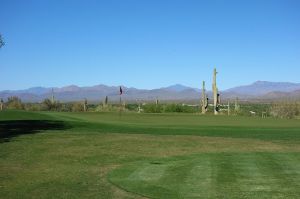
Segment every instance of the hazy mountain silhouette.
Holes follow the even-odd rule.
[[[273,99],[289,97],[290,98],[300,98],[300,83],[277,82],[257,81],[250,85],[240,86],[225,90],[220,92],[223,99],[231,99],[238,97],[241,99]],[[121,98],[132,101],[139,100],[152,100],[156,99],[165,100],[199,100],[201,93],[201,89],[193,88],[179,84],[169,86],[157,89],[139,89],[122,86],[124,93]],[[53,88],[54,92],[55,98],[61,101],[77,101],[86,98],[91,101],[101,101],[108,95],[109,100],[118,101],[119,99],[119,86],[109,86],[100,84],[95,86],[85,87],[80,87],[75,85],[71,85],[59,88]],[[6,99],[10,96],[18,96],[24,101],[29,101],[34,102],[41,101],[46,98],[50,98],[52,94],[52,88],[36,87],[22,90],[6,90],[0,92],[0,98]],[[208,90],[208,97],[211,98],[211,92]]]
[[[171,91],[180,92],[186,90],[191,90],[189,89],[198,90],[187,86],[185,86],[180,84],[177,84],[173,85],[166,87],[161,88],[169,91]]]
[[[300,83],[279,82],[257,81],[250,85],[248,85],[235,87],[230,89],[226,90],[226,92],[232,92],[240,94],[251,95],[257,96],[262,95],[264,95],[271,92],[292,92],[298,90],[300,90]]]

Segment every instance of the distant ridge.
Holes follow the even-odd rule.
[[[174,84],[176,85],[167,86],[169,87],[161,88],[169,91],[171,91],[180,92],[185,90],[189,90],[192,89],[197,90],[197,89],[189,87],[179,84]]]
[[[238,96],[241,99],[272,99],[293,98],[300,99],[300,83],[280,82],[257,81],[249,85],[240,86],[222,91],[220,91],[222,99],[233,99]],[[122,95],[123,99],[131,101],[142,100],[153,100],[158,98],[160,100],[178,100],[182,101],[191,100],[199,100],[201,95],[201,90],[199,89],[186,86],[179,84],[169,86],[157,89],[143,89],[129,88],[123,85],[124,95]],[[109,96],[109,100],[115,101],[119,100],[119,86],[109,86],[102,84],[97,85],[82,87],[71,85],[59,88],[57,87],[53,88],[56,99],[63,101],[77,101],[86,98],[91,101],[99,101],[104,100],[105,96]],[[32,87],[32,88],[21,90],[8,90],[0,91],[0,98],[6,99],[11,96],[17,96],[26,102],[39,102],[46,98],[51,97],[52,88],[38,87]],[[208,97],[211,98],[211,92],[208,90]]]
[[[257,96],[264,95],[271,92],[291,92],[296,90],[300,90],[300,83],[280,82],[279,82],[257,81],[252,84],[248,85],[235,87],[230,89],[226,90],[226,92],[232,92],[237,93],[243,95],[250,95]]]

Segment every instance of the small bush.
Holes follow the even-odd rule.
[[[16,96],[11,96],[13,97],[9,97],[7,102],[6,103],[6,107],[9,109],[24,109],[24,105],[21,100],[21,99]]]
[[[160,104],[145,104],[144,106],[143,104],[143,109],[145,113],[162,113],[163,111],[163,106]]]
[[[271,109],[271,115],[273,115],[275,117],[283,118],[287,118],[289,119],[294,118],[300,114],[300,104],[296,102],[282,102],[274,104],[273,105]]]
[[[129,110],[130,111],[137,111],[138,109],[138,104],[126,104],[125,108]]]
[[[73,104],[72,109],[73,112],[83,112],[84,110],[84,104],[79,102],[77,102]]]
[[[191,106],[179,104],[167,104],[164,109],[164,112],[170,112],[187,113],[194,113],[199,111],[199,107],[197,106]]]
[[[71,103],[62,103],[61,106],[60,111],[65,112],[71,112],[73,107],[73,104]]]
[[[101,105],[98,105],[95,109],[96,112],[116,112],[120,111],[120,106],[118,105],[114,105],[110,104],[106,105],[103,106],[103,104],[99,104]],[[124,111],[127,109],[124,109],[123,105],[121,108],[122,111]]]
[[[164,111],[167,112],[183,112],[183,108],[182,105],[176,104],[168,104],[167,106],[166,104]]]
[[[51,111],[60,111],[62,106],[62,104],[57,101],[52,102],[50,99],[46,99],[42,102],[42,106],[41,108],[42,110]]]
[[[43,110],[41,108],[41,104],[35,103],[28,103],[26,104],[25,105],[25,110],[30,111],[38,111]]]

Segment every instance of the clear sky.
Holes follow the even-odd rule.
[[[0,49],[0,90],[11,89],[21,89],[35,86],[58,87],[74,84],[81,86],[89,86],[98,84],[117,85],[123,85],[140,88],[157,88],[179,83],[194,87],[201,87],[202,80],[206,80],[210,88],[213,68],[217,66],[219,89],[225,89],[239,85],[248,84],[258,80],[300,82],[300,0],[240,0],[234,1],[226,0],[222,1],[206,0],[115,0],[98,1],[86,0],[42,0],[30,1],[0,0],[0,31],[6,43],[4,47]]]

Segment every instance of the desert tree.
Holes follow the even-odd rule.
[[[12,97],[8,97],[8,99],[6,103],[6,107],[10,109],[24,109],[24,105],[19,97],[15,96],[10,96]]]
[[[48,111],[59,111],[61,109],[62,105],[62,104],[57,101],[52,102],[52,100],[51,100],[47,98],[48,99],[45,99],[42,103],[42,109]]]

